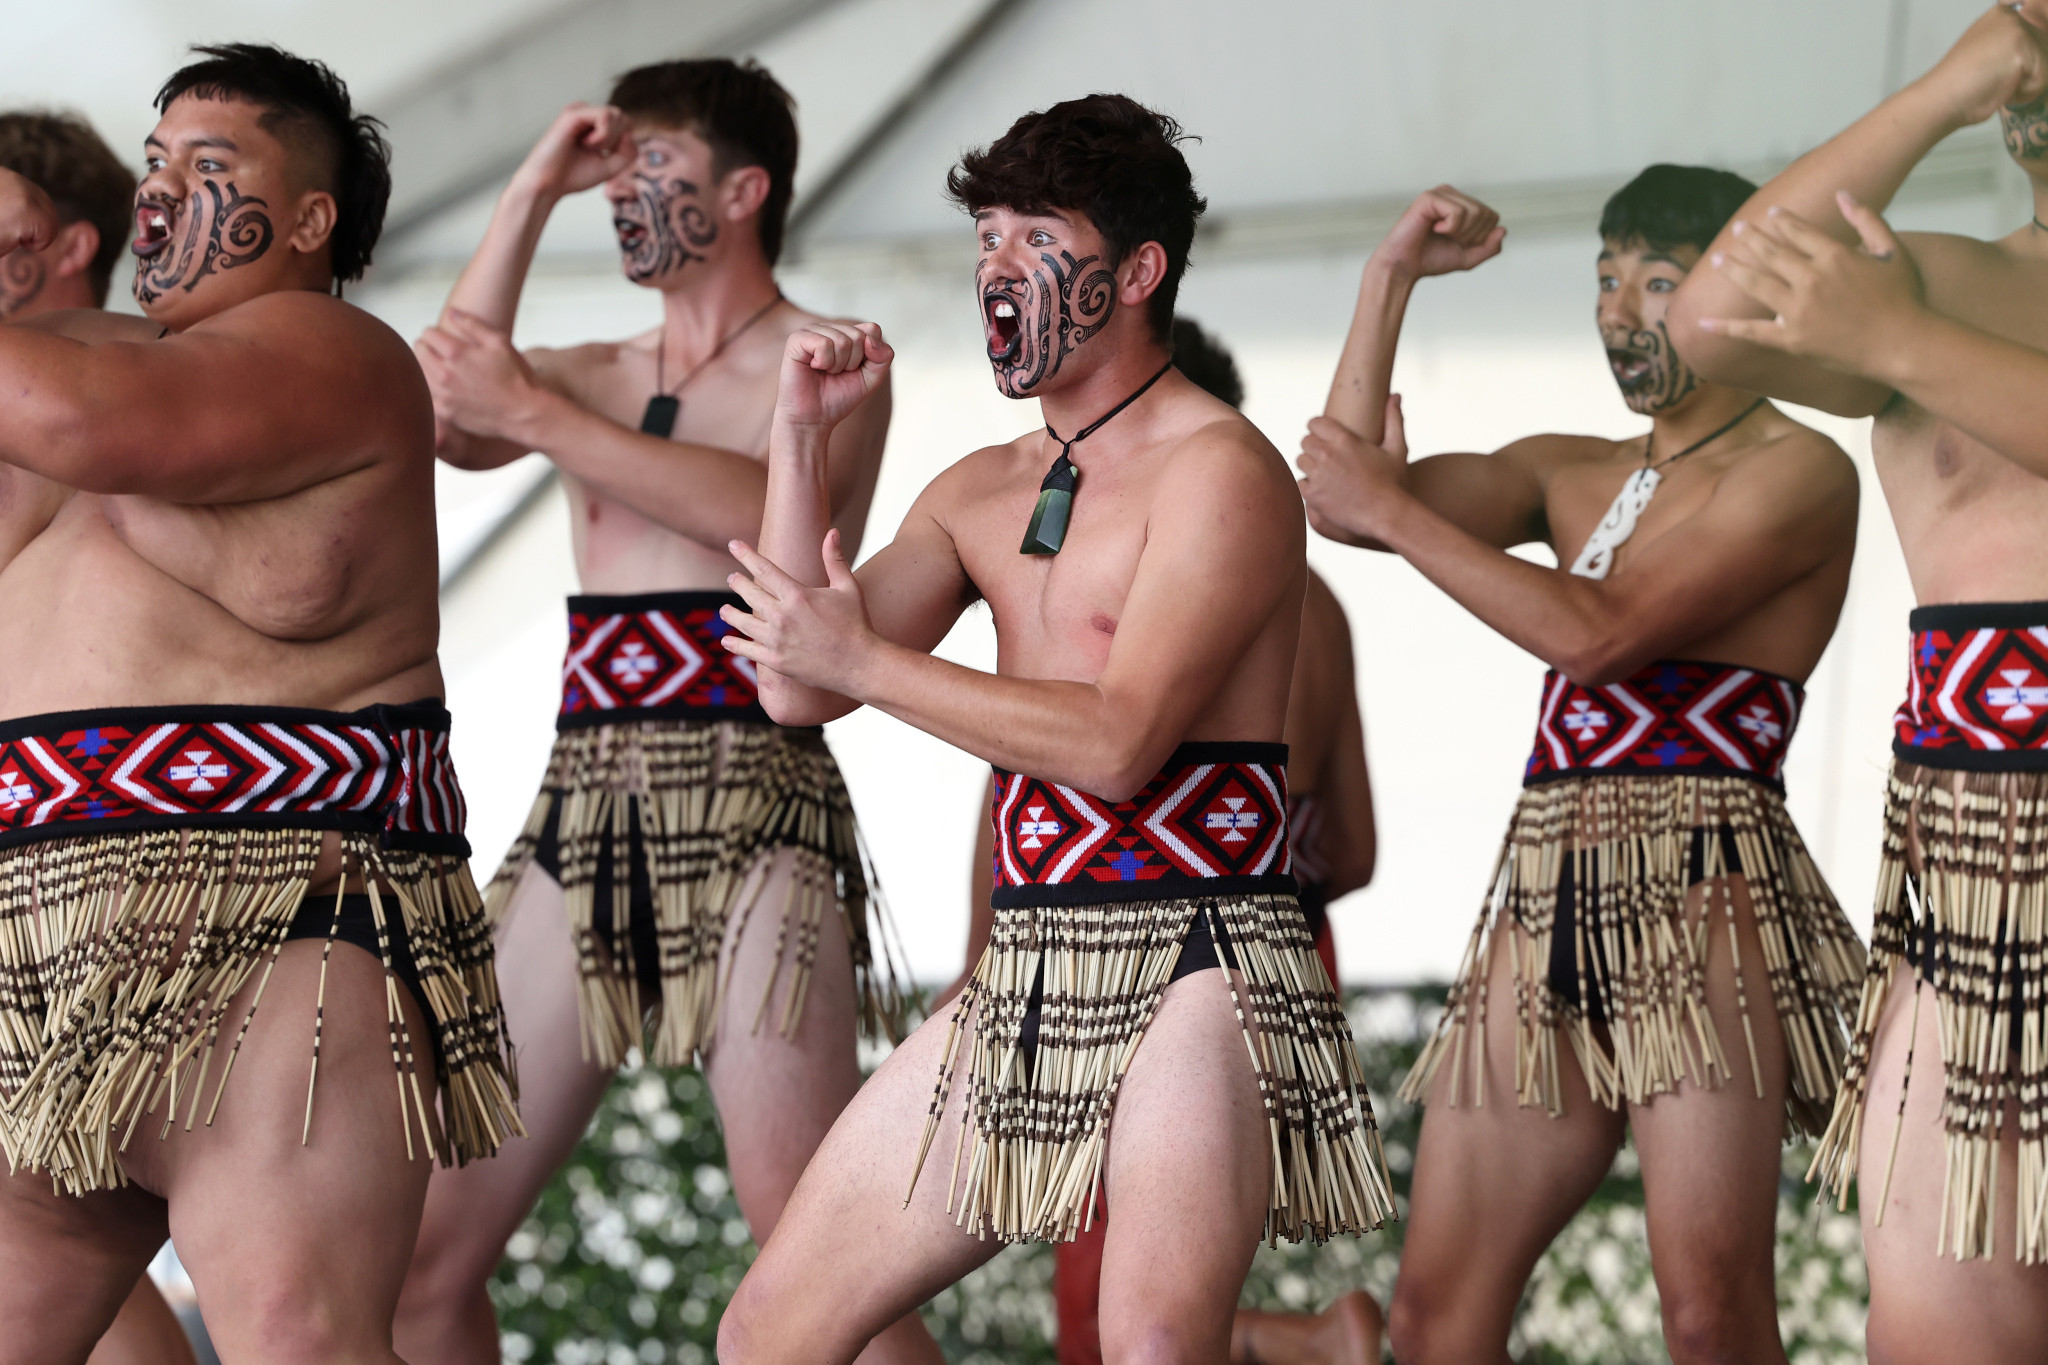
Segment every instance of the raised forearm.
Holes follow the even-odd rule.
[[[1365,266],[1354,316],[1333,379],[1324,414],[1369,441],[1378,442],[1384,433],[1387,399],[1400,331],[1414,282],[1375,259]]]
[[[2048,353],[1991,335],[1952,318],[1925,312],[1892,344],[1885,347],[1872,373],[1910,399],[2033,472],[2048,477]]]
[[[449,296],[445,309],[464,312],[505,333],[512,331],[523,286],[540,239],[556,200],[533,187],[522,175],[515,175],[498,199],[482,242],[463,270]]]
[[[563,471],[612,500],[622,503],[665,529],[719,551],[732,539],[752,539],[760,530],[767,477],[760,462],[738,452],[660,438],[626,428],[546,389],[534,390],[532,409],[512,425],[525,444],[548,455]]]
[[[817,587],[826,581],[822,557],[822,542],[831,522],[827,433],[791,429],[779,419],[772,426],[757,547],[764,556],[803,583]],[[806,685],[764,666],[760,671],[763,701],[784,724],[818,724],[853,710],[858,700]]]

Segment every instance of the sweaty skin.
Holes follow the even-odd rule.
[[[1599,254],[1597,320],[1623,400],[1653,421],[1651,434],[1620,442],[1556,434],[1523,439],[1491,455],[1449,454],[1408,462],[1399,399],[1386,394],[1401,320],[1417,279],[1479,266],[1502,240],[1490,209],[1446,186],[1420,196],[1370,259],[1326,416],[1312,421],[1300,461],[1311,523],[1326,535],[1369,548],[1395,550],[1480,619],[1583,685],[1614,683],[1659,657],[1729,662],[1805,680],[1827,645],[1845,597],[1855,536],[1857,488],[1853,465],[1833,443],[1766,406],[1672,465],[1605,580],[1591,581],[1507,555],[1508,547],[1541,541],[1569,565],[1652,442],[1658,459],[1676,454],[1741,415],[1756,395],[1707,382],[1669,346],[1669,302],[1700,252],[1608,240]],[[1391,1346],[1402,1361],[1500,1359],[1534,1262],[1607,1172],[1625,1131],[1633,1131],[1651,1201],[1650,1235],[1668,1347],[1680,1365],[1730,1359],[1782,1362],[1771,1269],[1787,1059],[1774,1012],[1755,1015],[1761,1096],[1745,1086],[1693,1087],[1617,1113],[1593,1101],[1575,1059],[1562,1062],[1563,1115],[1518,1106],[1514,1075],[1516,1010],[1500,1006],[1488,1012],[1486,1091],[1480,1106],[1451,1104],[1452,1068],[1439,1071],[1425,1116],[1401,1272],[1388,1320]],[[1725,1048],[1742,1047],[1734,970],[1725,954],[1709,957],[1705,993]],[[1748,999],[1768,998],[1753,915],[1738,913]],[[1489,997],[1512,1001],[1511,953],[1494,949]],[[1748,904],[1740,877],[1725,882],[1736,906]],[[1705,886],[1694,888],[1688,914],[1700,915]],[[1519,930],[1510,941],[1524,954],[1533,946]],[[1384,430],[1382,444],[1356,433]]]
[[[148,142],[137,229],[146,318],[59,312],[0,329],[0,643],[0,719],[94,707],[237,703],[344,710],[439,696],[431,399],[405,344],[371,317],[329,295],[334,200],[246,102],[182,96],[169,106]],[[131,1186],[75,1199],[53,1194],[48,1176],[21,1173],[0,1182],[0,1361],[82,1360],[116,1316],[176,1219],[181,1256],[208,1301],[211,1334],[225,1358],[391,1360],[386,1326],[427,1178],[392,1122],[384,970],[365,952],[340,950],[322,973],[320,944],[299,943],[278,954],[215,1123],[134,1141],[122,1158]],[[0,255],[53,242],[58,226],[46,200],[10,172],[0,171]],[[317,993],[325,1000],[319,1099],[306,1134],[307,1046]],[[340,867],[332,838],[313,885],[331,887]],[[401,992],[407,1029],[421,1037],[426,1022],[409,992]],[[236,1018],[254,1001],[254,984],[225,1007]],[[264,229],[246,216],[260,199]]]
[[[2048,80],[2048,2],[2026,0],[1986,11],[1933,69],[1765,186],[1712,246],[1712,268],[1695,271],[1673,306],[1672,334],[1705,375],[1852,415],[1876,414],[1872,451],[1919,604],[2048,600],[2048,228]],[[2008,1138],[1995,1176],[1999,1202],[1992,1258],[1964,1264],[1936,1255],[1945,1173],[1940,1022],[1925,993],[1916,1017],[1912,969],[1902,965],[1877,1028],[1860,1157],[1863,1229],[1871,1287],[1869,1358],[1882,1363],[2038,1359],[2048,1334],[2048,1267],[2016,1264],[2011,1191],[2019,1178],[2016,1145]],[[1913,167],[1950,132],[1996,117],[2032,190],[2032,222],[1990,242],[1941,233],[1893,234],[1878,216]],[[1887,1172],[1889,1198],[1880,1205],[1876,1173]]]
[[[1072,454],[1082,473],[1065,546],[1056,556],[1024,556],[1016,550],[1055,448],[1043,431],[975,452],[938,477],[917,500],[894,541],[853,575],[828,531],[822,453],[827,432],[891,358],[878,330],[867,324],[797,334],[786,355],[760,553],[739,545],[746,612],[729,609],[727,646],[761,664],[765,705],[784,723],[810,724],[871,704],[991,762],[1118,800],[1136,793],[1182,740],[1280,740],[1283,730],[1306,576],[1300,505],[1277,453],[1241,416],[1173,371]],[[1120,1088],[1106,1174],[1117,1213],[1105,1245],[1102,1319],[1106,1357],[1143,1347],[1163,1358],[1220,1358],[1227,1348],[1231,1312],[1264,1216],[1268,1136],[1222,972],[1204,970],[1169,987]],[[936,1155],[904,1208],[909,1157],[918,1147],[948,1019],[931,1019],[886,1061],[833,1128],[721,1323],[721,1360],[850,1361],[867,1335],[998,1250],[952,1223],[944,1161]],[[1165,251],[1148,241],[1114,268],[1115,312],[1034,389],[1054,430],[1077,431],[1127,397],[1166,360],[1143,304],[1165,273]],[[977,215],[982,257],[978,295],[997,383],[1010,342],[986,308],[988,285],[1020,289],[1051,258],[1106,256],[1100,232],[1082,215],[997,209]],[[988,601],[998,636],[998,673],[986,675],[928,655],[975,598]],[[950,1133],[963,1100],[956,1086],[940,1125]]]

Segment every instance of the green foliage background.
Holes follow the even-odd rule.
[[[493,1284],[507,1361],[581,1365],[705,1365],[713,1360],[717,1320],[755,1251],[723,1170],[723,1144],[706,1088],[695,1072],[634,1070],[614,1085],[584,1141],[513,1242]],[[1643,1226],[1642,1188],[1632,1149],[1624,1149],[1599,1192],[1542,1260],[1525,1296],[1512,1350],[1518,1359],[1548,1365],[1665,1360]],[[1788,1148],[1779,1208],[1778,1273],[1781,1331],[1795,1365],[1861,1361],[1867,1290],[1855,1213],[1818,1205],[1801,1179],[1808,1151]],[[1012,1247],[927,1306],[924,1314],[950,1360],[965,1365],[1052,1361],[1051,1252],[1045,1245]],[[1392,1096],[1442,1003],[1442,991],[1427,989],[1354,992],[1348,1002],[1402,1209],[1419,1128],[1419,1114]],[[1310,1311],[1361,1285],[1385,1301],[1393,1286],[1403,1231],[1396,1224],[1368,1238],[1260,1251],[1243,1292],[1246,1306]]]

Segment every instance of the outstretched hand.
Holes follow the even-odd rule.
[[[624,114],[617,108],[577,102],[566,107],[527,155],[518,172],[534,189],[551,196],[562,196],[593,188],[634,163],[639,151]]]
[[[1375,250],[1373,260],[1413,279],[1473,269],[1500,252],[1506,233],[1495,210],[1448,185],[1441,185],[1418,196]]]
[[[1710,265],[1776,315],[1772,319],[1702,318],[1698,325],[1704,330],[1782,350],[1854,374],[1878,378],[1885,354],[1897,352],[1902,334],[1925,309],[1923,285],[1915,261],[1882,218],[1845,191],[1837,194],[1838,207],[1860,238],[1860,247],[1845,245],[1794,214],[1773,207],[1764,217],[1736,221],[1728,250],[1714,253]]]
[[[727,604],[719,615],[734,631],[720,638],[724,649],[803,685],[844,695],[850,694],[872,647],[878,643],[866,611],[863,595],[842,551],[838,530],[826,533],[821,550],[828,585],[815,589],[796,580],[743,541],[733,540],[728,548],[743,569],[729,576],[728,585],[747,603],[747,611]]]
[[[428,382],[435,407],[437,434],[452,426],[478,437],[524,441],[526,426],[545,388],[504,332],[461,310],[450,309],[440,324],[427,329],[415,344],[415,353]]]
[[[1311,526],[1320,534],[1343,543],[1356,544],[1379,540],[1386,515],[1396,506],[1404,492],[1402,482],[1408,455],[1400,394],[1392,394],[1387,402],[1385,430],[1380,444],[1373,444],[1329,417],[1312,417],[1296,463],[1302,474],[1299,484]]]
[[[871,393],[885,381],[894,353],[884,339],[877,323],[821,320],[805,324],[789,334],[779,377],[776,419],[791,425],[829,430],[854,410]]]
[[[60,226],[57,210],[49,197],[39,186],[13,171],[0,167],[0,257],[15,250],[38,251],[52,244]]]

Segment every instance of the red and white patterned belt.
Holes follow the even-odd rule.
[[[1132,799],[1113,803],[1073,788],[997,768],[992,817],[995,835],[994,904],[1000,906],[1092,904],[1234,894],[1295,892],[1287,830],[1286,745],[1250,742],[1200,742],[1181,745],[1158,774]]]
[[[2048,771],[2048,602],[1944,605],[1914,609],[1908,620],[1912,634],[1907,696],[1895,715],[1894,754],[1902,759],[1930,767],[1984,771]]]
[[[344,712],[251,706],[116,708],[29,716],[0,723],[0,848],[62,837],[150,829],[209,827],[327,829],[376,834],[389,846],[467,858],[466,808],[448,752],[450,716],[437,700]]]
[[[563,690],[557,730],[641,720],[676,719],[768,721],[759,703],[754,664],[725,650],[719,642],[730,629],[717,613],[724,604],[744,605],[739,597],[728,592],[692,591],[629,595],[577,596],[568,597],[569,643],[563,667]]]
[[[1769,672],[1719,663],[1669,660],[1654,662],[1622,682],[1596,687],[1580,686],[1553,669],[1546,674],[1535,746],[1525,770],[1525,787],[1576,775],[1707,775],[1747,777],[1782,791],[1784,758],[1803,707],[1802,685]]]

